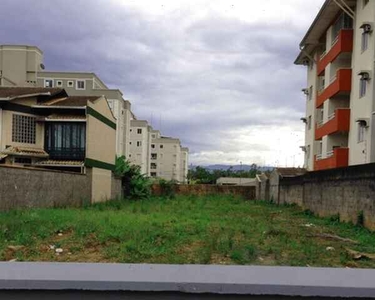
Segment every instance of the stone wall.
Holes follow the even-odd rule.
[[[308,173],[305,175],[293,178],[280,179],[279,196],[279,203],[295,203],[306,209],[308,209],[320,216],[325,217],[339,215],[341,221],[355,223],[359,220],[359,216],[363,216],[364,220],[364,226],[375,231],[375,164],[363,165],[337,169],[313,172]]]
[[[0,211],[23,208],[60,207],[71,206],[75,207],[80,206],[85,203],[90,202],[91,196],[91,179],[90,175],[83,175],[74,173],[48,170],[44,170],[32,168],[23,168],[12,166],[0,166]]]
[[[241,196],[249,200],[255,200],[256,196],[256,186],[230,186],[208,185],[199,184],[197,185],[174,185],[174,192],[179,195],[194,195],[199,196],[217,194],[236,195]],[[162,192],[161,186],[156,184],[152,186],[152,191],[153,195],[160,196]]]

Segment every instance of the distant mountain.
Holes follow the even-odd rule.
[[[207,166],[202,165],[201,167],[203,167],[208,170],[212,171],[217,170],[227,170],[230,168],[235,171],[241,171],[239,170],[247,171],[251,170],[252,166],[250,165],[230,165],[216,164],[214,165],[205,165]],[[267,171],[271,171],[275,168],[273,167],[266,166],[262,167],[258,166],[257,169],[263,172]],[[197,167],[196,165],[192,165],[188,168],[193,169]]]

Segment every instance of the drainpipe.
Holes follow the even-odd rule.
[[[355,18],[355,13],[348,5],[345,1],[346,0],[333,0],[337,5],[338,6],[348,15],[354,20]]]

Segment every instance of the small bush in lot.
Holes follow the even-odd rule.
[[[161,196],[163,196],[167,198],[174,198],[175,196],[175,188],[176,182],[174,181],[169,181],[162,179],[159,182],[160,187],[161,191]]]
[[[150,190],[151,183],[149,179],[145,175],[141,173],[139,166],[131,165],[129,161],[126,160],[124,156],[116,158],[116,162],[115,175],[122,177],[122,185],[124,189],[125,196],[135,199],[141,199],[148,198],[151,194],[151,188]]]

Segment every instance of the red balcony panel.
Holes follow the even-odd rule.
[[[341,108],[343,109],[337,109],[336,108],[334,117],[320,127],[316,127],[315,134],[315,140],[319,140],[324,136],[335,133],[340,132],[349,132],[350,124],[350,109],[346,108]]]
[[[344,167],[348,166],[349,150],[349,148],[337,148],[333,150],[333,155],[330,157],[325,159],[317,160],[315,156],[314,170],[316,171]]]
[[[328,64],[332,62],[342,53],[351,53],[353,50],[353,29],[342,29],[339,34],[338,39],[338,40],[332,47],[327,54],[318,61],[317,66],[317,71],[319,77],[324,71]]]
[[[316,105],[317,108],[323,105],[324,102],[330,98],[331,98],[341,92],[350,92],[351,90],[352,69],[338,69],[336,75],[336,79],[322,92],[318,95]]]

